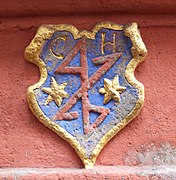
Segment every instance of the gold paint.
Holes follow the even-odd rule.
[[[123,87],[119,85],[119,79],[118,75],[116,75],[113,80],[110,80],[105,78],[104,81],[104,88],[99,89],[99,92],[102,94],[104,94],[104,104],[106,104],[111,100],[113,99],[114,100],[118,102],[120,102],[121,98],[120,100],[120,93],[122,93],[126,88],[127,87]]]
[[[32,41],[25,51],[25,56],[26,60],[35,64],[39,67],[40,72],[41,76],[39,82],[29,87],[27,91],[27,98],[30,108],[33,113],[39,120],[39,121],[52,130],[66,141],[70,143],[73,148],[74,148],[87,169],[93,168],[95,162],[98,155],[103,148],[109,140],[113,137],[133,119],[137,116],[141,109],[143,105],[144,99],[144,86],[138,81],[136,79],[134,75],[134,71],[138,64],[142,62],[147,54],[147,50],[142,40],[139,32],[137,28],[137,24],[135,23],[129,24],[125,26],[107,22],[103,22],[98,24],[93,28],[91,32],[87,31],[78,31],[74,26],[70,25],[46,25],[42,26],[38,29],[37,33]],[[40,54],[45,41],[50,38],[54,31],[58,30],[63,31],[67,31],[73,34],[74,38],[76,39],[80,38],[84,36],[90,39],[94,39],[97,32],[103,28],[107,28],[113,30],[123,30],[124,34],[130,38],[132,42],[133,46],[132,46],[131,50],[133,57],[129,63],[126,69],[125,74],[126,79],[130,84],[138,89],[139,93],[139,98],[135,106],[131,112],[119,123],[106,133],[100,140],[93,151],[90,157],[87,156],[84,150],[80,145],[77,140],[64,129],[55,123],[50,120],[41,110],[37,102],[34,92],[34,90],[40,87],[46,81],[47,77],[47,70],[45,65],[43,61],[39,57]]]
[[[115,54],[116,50],[116,42],[115,44],[116,35],[114,32],[113,37],[113,42],[106,42],[105,44],[105,41],[106,33],[104,32],[102,33],[101,34],[102,39],[101,44],[101,53],[104,54],[105,54],[104,49],[104,47],[108,44],[113,46],[113,51]]]
[[[49,48],[52,54],[58,58],[59,59],[63,59],[64,57],[62,53],[58,54],[57,54],[54,52],[52,47],[54,43],[58,41],[59,40],[67,41],[66,40],[66,36],[64,37],[59,37],[53,40],[50,44]]]
[[[46,105],[52,101],[54,100],[57,105],[60,106],[62,103],[62,99],[64,98],[68,98],[69,96],[64,90],[68,83],[66,82],[62,84],[58,84],[54,78],[52,76],[51,79],[51,88],[42,88],[42,92],[43,91],[48,94],[49,94],[46,100]]]

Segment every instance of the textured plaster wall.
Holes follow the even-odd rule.
[[[11,16],[27,16],[56,15],[63,15],[88,14],[92,13],[101,14],[109,14],[116,13],[127,14],[125,13],[132,14],[148,14],[146,13],[155,14],[171,14],[175,13],[176,9],[176,5],[175,0],[154,0],[156,1],[150,0],[63,0],[52,0],[48,1],[44,0],[25,0],[27,1],[21,0],[7,0],[5,1],[1,1],[0,11],[0,15],[4,17]]]
[[[153,7],[160,6],[160,11],[167,13],[158,15],[150,10],[148,3],[153,1],[146,1],[142,7],[147,9],[146,12],[151,11],[151,15],[147,14],[139,15],[142,9],[137,10],[133,13],[120,15],[122,3],[116,13],[110,15],[110,9],[116,8],[112,5],[117,1],[112,1],[111,5],[107,4],[108,12],[107,16],[102,3],[97,1],[101,7],[97,12],[101,11],[100,14],[94,12],[95,8],[92,4],[88,5],[84,12],[89,12],[93,7],[93,13],[81,15],[81,9],[78,15],[68,16],[67,6],[71,8],[71,12],[76,13],[78,5],[76,1],[70,6],[71,0],[64,8],[66,15],[57,13],[52,16],[48,10],[54,8],[46,3],[42,4],[40,10],[38,5],[30,7],[31,5],[20,6],[21,1],[18,3],[8,1],[7,3],[3,2],[0,11],[0,97],[0,168],[26,167],[31,168],[35,167],[62,168],[68,167],[75,168],[83,166],[76,153],[71,146],[51,131],[42,125],[34,116],[29,109],[26,99],[26,91],[28,86],[38,81],[39,77],[39,72],[36,66],[25,61],[23,56],[24,50],[34,36],[37,28],[41,24],[49,23],[53,24],[65,23],[74,25],[79,29],[85,29],[90,30],[97,22],[106,21],[110,21],[121,24],[125,24],[133,21],[138,22],[142,37],[148,49],[148,55],[146,59],[136,70],[135,74],[137,79],[144,84],[146,96],[144,108],[134,120],[108,143],[97,159],[96,165],[111,166],[140,166],[176,165],[176,127],[175,123],[176,111],[176,97],[175,93],[176,89],[176,55],[175,51],[176,43],[176,17],[174,9],[175,1],[165,1],[170,10],[164,5],[158,1],[153,2]],[[129,2],[126,9],[134,7],[134,4]],[[38,13],[34,17],[31,12]],[[86,5],[81,3],[80,8]]]

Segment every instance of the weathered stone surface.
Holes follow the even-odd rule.
[[[6,31],[1,32],[0,39],[2,45],[0,53],[1,59],[0,69],[1,73],[0,79],[1,85],[1,118],[3,122],[0,127],[0,141],[3,147],[0,150],[0,155],[1,159],[0,164],[1,167],[50,167],[82,167],[81,162],[72,148],[65,142],[52,132],[39,123],[31,113],[27,106],[26,97],[26,90],[29,85],[38,81],[39,76],[38,69],[24,60],[23,55],[24,49],[28,43],[34,36],[35,28],[28,31],[22,31],[18,30]],[[141,28],[141,33],[148,49],[149,53],[146,61],[138,67],[135,74],[140,81],[144,83],[146,90],[146,102],[144,108],[139,116],[132,122],[116,137],[108,144],[97,160],[97,165],[123,165],[126,157],[128,153],[136,151],[142,144],[165,143],[169,143],[173,146],[176,146],[175,141],[175,110],[176,106],[175,101],[175,68],[175,64],[173,60],[176,58],[175,51],[175,33],[176,29],[173,27],[167,27],[157,27]],[[9,44],[16,44],[10,50],[9,49]],[[65,152],[67,152],[67,156],[65,159]],[[87,24],[87,28],[91,25]]]
[[[1,1],[0,12],[0,16],[39,16],[44,15],[42,16],[51,15],[49,16],[58,15],[70,15],[81,14],[79,15],[88,14],[96,14],[94,15],[101,14],[126,14],[124,13],[133,14],[169,14],[176,13],[176,4],[175,0],[169,0],[165,1],[157,0],[154,1],[150,0],[120,0],[122,1],[114,0],[107,1],[105,0],[95,0],[97,1],[89,0],[90,1],[84,0],[79,0],[75,1],[65,0],[64,2],[61,0],[56,0],[46,1],[40,0],[36,1],[32,0],[33,1],[27,1],[17,0],[15,1]]]
[[[91,170],[74,169],[68,168],[70,169],[60,168],[15,168],[12,169],[8,168],[4,169],[0,169],[0,178],[3,180],[37,180],[79,180],[95,180],[93,179],[100,180],[175,180],[176,176],[176,171],[175,173],[176,167],[171,168],[167,166],[152,167],[148,166],[140,167],[118,166],[120,167],[110,166],[98,166]]]
[[[0,167],[46,167],[63,167],[65,168],[70,167],[77,168],[83,166],[73,149],[64,141],[37,121],[28,108],[26,100],[26,90],[28,86],[38,81],[39,77],[39,73],[37,67],[25,61],[23,57],[23,53],[25,48],[34,36],[36,29],[40,24],[51,23],[57,24],[62,23],[72,24],[81,29],[91,29],[96,22],[103,21],[111,21],[123,24],[134,21],[138,22],[143,39],[146,44],[148,51],[148,55],[146,61],[137,68],[135,75],[145,85],[146,101],[141,114],[113,139],[107,145],[98,158],[96,165],[102,165],[123,166],[124,164],[139,167],[141,163],[131,161],[134,155],[134,161],[141,154],[146,155],[147,149],[151,150],[152,144],[156,144],[156,152],[161,149],[162,144],[168,144],[175,149],[176,145],[176,129],[175,125],[176,109],[175,93],[176,85],[175,41],[176,27],[175,14],[167,15],[150,15],[126,15],[90,16],[92,15],[65,17],[66,16],[40,17],[1,18],[0,31],[0,88],[0,115],[1,119],[0,130],[0,140],[1,144],[0,153]],[[167,172],[165,167],[163,171],[165,180],[175,179],[174,175],[168,177]],[[172,149],[170,154],[164,157],[170,156],[170,159],[174,159],[175,155]],[[151,175],[150,179],[159,179],[163,176]],[[159,164],[153,164],[151,168],[154,169]],[[13,7],[8,5],[3,7],[4,11],[6,7]],[[150,163],[146,161],[142,161],[147,165]],[[170,169],[175,169],[169,163]],[[159,172],[160,167],[154,171]],[[9,174],[4,177],[7,177],[12,178]],[[176,1],[168,1],[169,4]],[[14,1],[15,5],[20,5]],[[145,150],[141,147],[145,145]],[[29,175],[28,179],[33,179]]]

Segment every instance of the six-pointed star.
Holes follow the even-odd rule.
[[[52,76],[51,79],[51,88],[42,88],[42,89],[45,93],[49,94],[46,100],[46,104],[47,104],[54,100],[57,105],[60,106],[62,102],[63,97],[64,98],[68,98],[69,96],[70,95],[66,92],[64,90],[67,85],[67,82],[66,82],[62,84],[58,84],[54,78]]]
[[[119,79],[118,75],[116,75],[113,80],[110,80],[105,78],[104,81],[104,87],[100,89],[99,88],[99,92],[102,94],[104,94],[104,104],[106,104],[112,99],[118,102],[120,102],[120,93],[122,93],[126,88],[127,87],[120,86],[119,83]]]

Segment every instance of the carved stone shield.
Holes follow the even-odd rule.
[[[46,126],[52,130],[65,140],[70,143],[80,157],[86,168],[92,168],[98,155],[107,142],[135,117],[137,116],[143,104],[144,98],[144,86],[134,78],[134,71],[137,65],[144,60],[147,51],[138,31],[136,22],[125,26],[106,22],[97,24],[91,31],[80,31],[73,26],[64,24],[58,25],[44,25],[39,28],[34,38],[25,51],[25,56],[27,60],[37,65],[39,68],[41,75],[39,82],[33,85],[28,88],[27,97],[30,108],[36,117]]]

